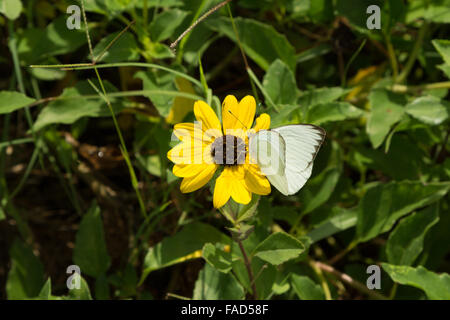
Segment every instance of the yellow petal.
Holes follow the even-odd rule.
[[[255,99],[251,96],[246,96],[238,103],[235,97],[231,95],[228,95],[223,102],[222,107],[222,116],[224,133],[227,134],[226,129],[242,129],[246,130],[250,129],[253,122],[256,110],[256,104]]]
[[[191,177],[200,174],[200,172],[204,170],[207,166],[206,164],[175,164],[173,168],[173,174],[178,177]]]
[[[168,159],[172,161],[173,163],[178,164],[199,164],[203,163],[203,151],[208,146],[200,143],[190,143],[190,139],[189,141],[182,142],[178,144],[170,150],[167,154]]]
[[[216,199],[215,206],[220,204],[224,205],[231,195],[234,201],[244,204],[248,204],[251,200],[251,193],[246,187],[244,178],[245,176],[245,170],[244,165],[237,165],[239,166],[225,167],[224,170],[216,181],[216,189],[219,185],[219,191],[214,190],[214,195]],[[216,196],[216,191],[218,193]]]
[[[179,123],[174,126],[174,128],[173,132],[177,138],[181,140],[181,141],[185,141],[190,138],[191,140],[193,139],[202,141],[203,137],[203,132],[199,123]]]
[[[270,122],[271,120],[269,115],[265,113],[263,113],[256,119],[254,128],[255,132],[258,132],[260,130],[268,130],[270,127]]]
[[[268,195],[271,191],[271,187],[269,182],[265,176],[261,174],[259,169],[257,165],[248,165],[245,174],[245,184],[247,189],[253,193],[261,195]]]
[[[251,193],[246,187],[245,180],[243,179],[233,179],[231,182],[231,195],[234,201],[238,203],[244,204],[248,204],[251,200]]]
[[[204,169],[194,176],[184,178],[181,184],[180,188],[181,192],[185,193],[192,192],[204,186],[211,179],[215,172],[217,168],[217,165],[212,164],[210,165],[205,165]]]
[[[205,132],[209,130],[214,130],[222,132],[221,131],[221,125],[219,120],[217,116],[211,107],[203,101],[200,101],[200,100],[195,103],[194,108],[194,113],[196,118],[200,123],[201,121],[202,129]]]
[[[230,179],[225,175],[224,174],[226,167],[223,172],[221,174],[216,180],[215,185],[213,199],[213,204],[215,208],[219,208],[225,205],[228,201],[231,195],[230,191],[229,182]]]

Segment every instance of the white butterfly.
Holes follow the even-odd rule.
[[[299,191],[310,177],[312,172],[313,162],[318,151],[325,138],[325,130],[317,126],[307,124],[301,125],[289,125],[267,130],[261,130],[249,137],[249,143],[250,161],[257,163],[272,185],[284,195],[292,195]]]

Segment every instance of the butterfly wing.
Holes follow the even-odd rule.
[[[286,152],[284,177],[267,177],[271,183],[271,179],[281,180],[282,185],[280,189],[275,183],[274,185],[279,191],[285,195],[292,195],[299,191],[304,185],[311,175],[313,163],[319,149],[325,138],[326,133],[322,128],[312,125],[289,125],[273,129],[271,130],[278,133],[282,136],[285,143]]]

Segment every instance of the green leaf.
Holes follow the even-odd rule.
[[[409,285],[423,290],[431,300],[450,300],[450,275],[446,273],[443,273],[439,275],[433,272],[429,271],[425,268],[421,266],[415,268],[408,266],[397,266],[386,263],[382,263],[383,268],[395,282],[405,285]]]
[[[213,267],[217,270],[221,272],[228,273],[232,269],[231,262],[231,252],[226,252],[222,249],[223,245],[219,244],[213,245],[215,244],[208,243],[203,246],[202,254],[203,258]]]
[[[261,197],[256,194],[252,196],[252,200],[246,205],[240,204],[238,204],[237,224],[238,223],[248,220],[254,216],[256,214],[260,198]]]
[[[386,245],[386,252],[389,263],[397,265],[412,265],[423,249],[423,244],[425,236],[429,229],[439,221],[439,215],[438,211],[439,207],[435,204],[423,210],[416,212],[401,220],[394,230],[390,234],[389,238]]]
[[[274,114],[271,121],[272,127],[281,125],[289,123],[289,115],[295,111],[299,111],[306,112],[310,108],[320,104],[326,104],[332,102],[340,97],[348,91],[338,87],[331,87],[329,88],[321,88],[313,89],[306,91],[302,92],[296,103],[289,105],[285,105],[280,108],[280,113]]]
[[[371,5],[378,5],[381,9],[381,30],[390,30],[396,23],[400,23],[404,21],[406,8],[402,1],[392,0],[360,0],[356,2],[351,0],[336,0],[336,7],[337,14],[347,17],[351,25],[357,29],[360,33],[378,33],[378,30],[369,30],[367,27],[367,20],[370,16],[367,12],[367,8]]]
[[[319,225],[308,233],[307,237],[311,238],[312,242],[316,242],[333,235],[337,233],[348,229],[355,226],[357,222],[357,217],[358,213],[357,211],[357,207],[351,209],[337,208],[335,209],[338,213],[334,215],[329,219]]]
[[[431,22],[440,23],[450,23],[450,0],[440,0],[436,1],[422,0],[416,0],[408,2],[407,17],[407,22],[411,23],[418,19],[425,19]]]
[[[316,23],[325,22],[330,22],[334,17],[334,12],[333,14],[334,9],[333,0],[313,0],[315,1],[310,1],[310,8],[308,12],[308,14],[312,21]]]
[[[425,155],[422,149],[410,137],[402,135],[394,135],[391,141],[391,146],[386,154],[384,150],[374,149],[360,145],[356,145],[354,153],[356,159],[366,169],[379,170],[384,174],[396,180],[418,180],[423,171],[423,158]]]
[[[304,205],[302,212],[302,214],[306,214],[312,211],[320,206],[326,202],[334,191],[337,183],[341,174],[341,170],[335,167],[330,167],[322,172],[317,176],[312,179],[308,182],[308,188],[303,188],[299,194],[299,199]]]
[[[22,33],[18,35],[18,51],[21,63],[32,64],[47,62],[48,57],[52,57],[58,55],[62,55],[68,53],[73,52],[86,43],[86,33],[82,30],[69,30],[66,25],[67,15],[61,15],[48,25],[46,29],[28,28]]]
[[[143,81],[143,90],[161,90],[178,91],[175,83],[175,76],[169,73],[153,72],[145,72],[141,71],[137,72],[135,76]],[[163,95],[152,94],[150,95],[145,95],[152,102],[159,113],[163,117],[167,117],[169,114],[174,102],[174,97]]]
[[[295,50],[285,36],[279,33],[271,26],[252,19],[234,18],[240,41],[244,50],[248,56],[256,62],[262,69],[267,70],[272,62],[279,58],[294,72],[296,63]],[[232,40],[237,42],[235,33],[230,18],[222,18],[210,20],[204,22],[215,31],[223,33]]]
[[[440,65],[438,65],[437,68],[441,69],[444,73],[446,77],[450,79],[450,65],[444,64]]]
[[[450,103],[433,96],[423,96],[416,99],[407,105],[405,109],[405,112],[415,118],[425,123],[432,125],[438,125],[442,123],[448,119],[448,113],[450,109]]]
[[[232,274],[220,272],[216,270],[207,263],[200,272],[194,288],[193,297],[194,300],[234,300],[243,299],[245,294],[243,288]]]
[[[438,39],[436,39],[432,41],[432,43],[443,59],[447,65],[450,65],[450,40]],[[449,12],[449,17],[450,15],[450,10],[448,10]]]
[[[96,203],[93,203],[87,213],[84,215],[79,227],[76,237],[75,246],[73,254],[73,260],[80,268],[82,272],[93,277],[98,277],[107,271],[111,263],[104,238],[103,225],[99,208]]]
[[[26,245],[21,241],[16,239],[10,249],[11,267],[8,274],[6,286],[6,292],[8,299],[27,299],[37,297],[44,283],[44,269],[42,264],[34,254],[31,248]]]
[[[150,248],[144,260],[143,273],[141,280],[141,283],[150,272],[192,259],[201,257],[202,248],[207,243],[217,243],[230,244],[230,238],[210,225],[198,222],[194,222],[185,226],[182,230],[173,236],[164,238],[161,242]]]
[[[292,274],[291,278],[292,282],[292,286],[294,290],[300,299],[305,300],[324,300],[325,298],[323,290],[321,286],[317,284],[307,276],[301,276],[296,274]]]
[[[404,106],[406,103],[406,99],[404,95],[394,93],[384,89],[374,89],[370,94],[369,99],[371,110],[368,119],[366,129],[373,147],[376,148],[380,146],[389,132],[392,126],[402,118],[404,113]]]
[[[322,43],[309,49],[303,51],[296,56],[297,62],[298,63],[302,63],[306,62],[315,58],[326,54],[332,51],[332,47],[327,43]]]
[[[387,231],[391,229],[397,219],[419,208],[434,202],[446,195],[450,187],[450,183],[429,183],[425,185],[420,182],[409,182],[411,181],[397,182],[394,181],[387,184],[380,184],[368,190],[360,202],[358,209],[358,218],[356,232],[356,242],[365,242],[375,237],[379,234]]]
[[[13,20],[17,19],[20,15],[23,7],[22,4],[21,0],[0,0],[0,13],[3,13],[9,20]]]
[[[66,71],[58,69],[50,68],[30,68],[30,73],[39,80],[48,81],[60,80],[64,78],[66,74]]]
[[[48,278],[41,290],[38,296],[38,299],[43,300],[51,300],[52,297],[51,292],[51,280],[52,279]]]
[[[1,206],[0,207],[0,221],[4,219],[5,219],[5,214]]]
[[[177,9],[171,9],[163,12],[154,18],[149,27],[150,34],[150,38],[155,42],[159,42],[167,39],[171,37],[174,33],[177,28],[183,21],[187,16],[188,12]]]
[[[312,107],[308,110],[306,122],[314,124],[319,125],[323,123],[335,121],[342,121],[348,119],[353,119],[361,117],[364,113],[364,111],[354,106],[347,102],[333,102],[329,103],[316,105]]]
[[[293,72],[282,60],[276,59],[270,66],[265,74],[263,82],[263,86],[270,97],[275,104],[291,104],[295,103],[297,96],[297,87],[295,78]]]
[[[69,289],[69,294],[62,298],[69,300],[92,300],[92,298],[89,287],[87,283],[84,279],[83,277],[79,276],[80,278],[80,287],[78,290],[77,288]],[[77,273],[73,274],[78,276],[78,274]]]
[[[107,275],[102,274],[96,279],[95,284],[95,298],[98,300],[109,300],[110,298],[109,293],[109,289],[108,280],[106,276]]]
[[[12,91],[0,91],[0,114],[5,114],[13,112],[26,106],[34,102],[35,99],[30,98],[21,93]]]
[[[353,26],[356,27],[358,31],[367,33],[371,31],[367,27],[366,23],[369,16],[366,12],[368,7],[371,5],[378,5],[379,7],[383,7],[383,4],[381,0],[360,0],[356,2],[349,0],[336,0],[336,4],[335,8],[338,15],[345,16]],[[381,19],[383,23],[384,18],[388,18],[388,15],[383,15]]]
[[[302,17],[306,15],[311,6],[310,0],[284,0],[283,2],[288,12],[292,12],[292,17]]]
[[[340,87],[323,87],[325,88],[320,88],[304,91],[299,98],[298,103],[303,107],[310,107],[321,104],[327,104],[334,101],[344,95],[347,91]]]
[[[162,175],[161,157],[158,155],[137,155],[136,157],[146,170],[151,174],[158,177],[161,177]]]
[[[126,33],[120,36],[116,42],[103,54],[103,50],[117,37],[120,32],[110,34],[101,40],[95,47],[93,51],[94,57],[97,59],[101,58],[96,62],[101,62],[110,63],[126,61],[135,61],[139,59],[139,54],[136,49],[138,47],[136,41],[134,37],[131,33]]]
[[[43,108],[34,124],[34,130],[38,131],[50,124],[71,124],[84,117],[101,117],[110,116],[111,114],[105,102],[90,86],[87,82],[79,82],[75,87],[69,88],[65,88],[60,97],[63,99],[53,101]],[[115,99],[110,99],[114,112],[117,113],[123,108],[122,104],[115,103]],[[112,85],[105,81],[104,83],[107,93],[118,91]],[[81,97],[85,95],[99,96],[95,99],[88,99]]]
[[[305,247],[302,242],[286,233],[282,232],[278,232],[271,235],[256,247],[252,254],[254,256],[256,256],[263,260],[272,264],[273,265],[279,265],[289,260],[299,257],[301,253],[305,251]]]

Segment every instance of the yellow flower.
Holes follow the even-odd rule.
[[[194,105],[194,113],[197,120],[195,123],[181,123],[174,126],[174,135],[182,141],[169,151],[167,157],[174,163],[173,172],[176,176],[183,178],[180,189],[183,193],[192,192],[202,187],[210,181],[217,169],[223,166],[223,171],[216,180],[213,198],[214,207],[219,208],[226,204],[230,197],[236,202],[247,205],[251,200],[253,193],[260,195],[268,195],[271,190],[270,184],[266,177],[262,174],[258,165],[250,163],[248,151],[248,133],[270,129],[270,118],[269,114],[263,114],[256,119],[254,128],[250,129],[254,120],[256,108],[255,99],[251,96],[244,97],[239,103],[233,95],[228,95],[222,103],[222,126],[217,116],[210,106],[202,101],[197,101]]]

